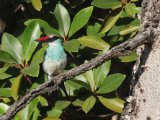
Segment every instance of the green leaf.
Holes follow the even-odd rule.
[[[84,46],[99,50],[109,49],[110,47],[110,45],[100,38],[95,36],[85,36],[83,37],[82,37],[78,39],[80,43]]]
[[[29,61],[32,55],[38,44],[39,43],[35,41],[38,37],[39,39],[39,37],[41,33],[39,24],[35,22],[31,22],[33,23],[29,24],[23,33],[22,40],[22,48],[23,56],[26,61]]]
[[[93,72],[94,71],[90,70],[84,73],[85,78],[86,76],[87,81],[89,84],[92,92],[94,92],[96,89],[96,84],[94,79]]]
[[[62,111],[56,108],[53,109],[49,111],[47,111],[47,117],[50,117],[59,118],[62,113]],[[47,118],[47,120],[48,120],[48,119]]]
[[[68,84],[75,88],[75,89],[79,89],[84,88],[89,89],[89,85],[84,82],[79,80],[73,80],[75,79],[71,80],[68,80],[66,81],[67,83]]]
[[[68,51],[70,53],[74,52],[78,52],[80,45],[79,41],[77,40],[72,40],[64,42],[64,44],[63,44],[66,51]]]
[[[68,96],[75,96],[75,92],[76,88],[72,86],[68,83],[66,82],[68,81],[64,82],[65,90]]]
[[[38,65],[43,62],[44,56],[45,51],[48,46],[46,46],[48,45],[44,46],[39,50],[37,51],[33,57],[30,65],[34,66],[32,65]]]
[[[61,4],[57,4],[54,11],[55,19],[56,17],[59,27],[59,32],[62,37],[66,37],[68,33],[70,26],[70,17],[68,12],[66,8]]]
[[[113,8],[117,7],[116,8],[123,6],[122,5],[121,1],[117,0],[93,0],[93,2],[91,4],[96,7],[104,9]]]
[[[3,80],[12,76],[12,75],[5,73],[0,73],[0,80]]]
[[[101,85],[97,92],[98,93],[102,94],[111,92],[115,90],[121,85],[124,80],[126,76],[126,75],[118,73],[117,73],[107,76],[103,83]]]
[[[47,101],[44,97],[40,96],[38,96],[38,101],[40,102],[42,106],[48,106],[48,102]]]
[[[30,76],[34,77],[38,77],[39,73],[40,66],[38,65],[40,64],[31,64],[31,65],[23,69],[22,72]]]
[[[94,106],[96,102],[96,98],[92,96],[91,96],[87,98],[84,102],[82,106],[82,110],[86,113],[88,113]]]
[[[96,86],[99,87],[101,85],[108,74],[110,70],[111,65],[111,61],[109,61],[111,60],[107,61],[101,65],[94,69],[93,70],[94,78],[96,82]]]
[[[133,51],[130,53],[131,54],[126,56],[120,57],[118,58],[122,61],[120,62],[132,62],[138,59],[136,58],[138,57],[135,51]]]
[[[78,99],[77,99],[71,103],[75,106],[77,106],[82,107],[83,103],[83,101]]]
[[[107,32],[113,27],[120,17],[122,12],[123,11],[116,12],[118,11],[114,12],[116,11],[113,11],[108,18],[104,23],[99,33],[102,34],[106,33]]]
[[[11,87],[11,94],[15,101],[16,100],[17,100],[19,96],[19,92],[21,81],[23,74],[20,74],[19,76],[12,79],[13,81]]]
[[[114,98],[110,99],[102,97],[103,96],[98,96],[99,99],[102,104],[107,108],[113,111],[120,113],[122,113],[122,110],[124,106],[124,101],[118,98]]]
[[[91,25],[87,27],[87,35],[90,36],[97,36],[102,37],[106,34],[98,34],[99,30],[100,30],[101,26],[99,23],[95,23],[95,25],[93,26]]]
[[[0,97],[11,97],[11,88],[0,88]]]
[[[13,36],[7,33],[4,33],[2,37],[2,50],[3,50],[9,53],[17,62],[17,63],[21,64],[23,62],[21,57],[22,47],[20,42]]]
[[[1,62],[10,63],[17,63],[17,61],[7,52],[3,50],[0,50],[0,60]]]
[[[55,106],[57,109],[62,110],[68,107],[71,103],[70,101],[56,101]]]
[[[42,3],[41,0],[31,0],[31,2],[33,6],[37,11],[41,11],[42,7]]]
[[[37,22],[40,26],[42,28],[43,28],[45,34],[54,34],[60,37],[59,32],[48,24],[47,22],[41,19],[31,19],[27,20],[24,24],[27,26],[33,22]]]
[[[140,26],[130,26],[124,29],[119,32],[120,35],[125,35],[139,30]]]
[[[130,16],[135,17],[136,11],[136,5],[133,3],[127,3],[125,7],[125,9],[126,13]]]
[[[38,120],[38,118],[40,115],[40,110],[36,107],[34,110],[34,111],[33,115],[32,120]]]
[[[81,10],[77,13],[73,19],[73,21],[71,25],[71,27],[69,33],[69,37],[70,37],[84,26],[88,21],[91,15],[93,10],[93,6],[89,7],[88,7]]]
[[[10,107],[8,105],[4,103],[0,103],[0,116],[4,114],[4,112],[5,114],[8,109]]]

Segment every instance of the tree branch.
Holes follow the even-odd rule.
[[[14,103],[14,104],[10,106],[6,113],[2,116],[1,115],[0,120],[9,120],[14,117],[16,113],[22,109],[32,100],[39,95],[41,95],[48,92],[52,87],[52,91],[56,91],[57,86],[61,84],[64,80],[73,78],[74,77],[87,71],[91,69],[92,69],[108,60],[112,59],[113,58],[122,56],[127,55],[131,52],[130,51],[143,44],[149,41],[149,39],[148,39],[151,33],[151,30],[148,28],[144,28],[146,29],[142,31],[142,30],[132,39],[125,42],[119,45],[114,47],[110,50],[105,53],[98,56],[94,58],[87,63],[85,63],[77,67],[67,71],[54,77],[53,78],[53,79],[44,83],[38,87],[29,92],[21,98]],[[53,81],[58,81],[57,83],[53,85]]]

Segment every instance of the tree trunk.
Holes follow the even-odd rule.
[[[124,108],[124,112],[122,115],[121,120],[160,120],[160,23],[159,25],[160,17],[160,0],[144,0],[142,3],[141,25],[141,27],[150,27],[151,31],[151,35],[149,39],[150,39],[151,43],[141,46],[137,48],[137,53],[139,54],[139,58],[136,63],[133,69],[133,74],[131,88],[131,96],[128,97],[126,107]]]

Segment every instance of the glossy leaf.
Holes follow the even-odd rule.
[[[121,1],[117,0],[93,0],[92,5],[96,7],[106,9],[110,8],[114,8],[117,7],[115,8],[120,7],[123,5],[121,5]]]
[[[125,9],[126,13],[130,16],[135,17],[136,11],[136,5],[133,3],[127,3],[125,7]]]
[[[96,82],[96,86],[99,87],[102,83],[108,74],[110,70],[111,65],[111,61],[106,61],[106,62],[94,69],[93,70],[94,78]]]
[[[41,19],[31,19],[27,20],[24,24],[27,26],[33,22],[37,22],[40,26],[42,28],[43,28],[45,34],[54,34],[60,37],[59,32],[48,24],[47,22]]]
[[[126,76],[126,75],[118,73],[114,73],[116,74],[112,74],[106,77],[106,78],[101,85],[98,90],[97,93],[102,94],[111,92],[115,90],[121,85],[124,80]]]
[[[53,109],[47,112],[47,117],[59,118],[62,113],[62,111],[56,108]]]
[[[61,4],[57,4],[54,11],[55,19],[56,17],[59,27],[59,32],[62,37],[63,37],[67,36],[70,26],[70,17],[68,12],[66,8]]]
[[[57,109],[62,110],[68,107],[71,103],[70,101],[56,101],[55,106]]]
[[[82,110],[86,113],[88,113],[94,106],[96,102],[96,98],[92,96],[91,96],[87,98],[84,102],[82,106]]]
[[[21,57],[22,47],[21,43],[13,36],[7,33],[4,33],[2,37],[2,50],[3,50],[9,53],[17,62],[17,63],[21,64],[23,62]]]
[[[42,7],[42,3],[41,0],[31,0],[31,2],[33,6],[37,11],[41,11]]]
[[[93,72],[94,71],[90,70],[84,73],[85,78],[86,76],[87,81],[90,86],[92,92],[94,92],[96,89],[96,81],[94,79]]]
[[[125,35],[139,30],[140,27],[138,26],[129,26],[129,27],[124,29],[119,32],[120,35]]]
[[[0,97],[11,97],[11,89],[9,88],[0,88]]]
[[[3,50],[0,50],[0,60],[1,62],[10,63],[17,63],[17,61],[7,52]]]
[[[108,18],[104,23],[99,33],[102,34],[103,34],[107,32],[113,27],[120,17],[122,12],[123,11],[118,11],[120,12],[112,12],[110,16]]]
[[[132,62],[138,59],[136,58],[138,57],[135,51],[133,51],[130,53],[131,54],[126,56],[120,57],[118,58],[122,61],[120,62]]]
[[[38,42],[34,41],[38,38],[39,38],[41,33],[39,24],[35,22],[31,22],[33,23],[29,24],[23,33],[22,40],[22,48],[23,56],[26,61],[29,61],[32,55],[38,44]]]
[[[95,25],[93,26],[91,25],[87,27],[87,35],[90,36],[97,36],[102,37],[106,34],[98,34],[99,30],[100,30],[101,26],[99,23],[95,23]]]
[[[84,46],[99,50],[109,49],[110,47],[110,45],[100,38],[95,36],[85,36],[83,37],[82,37],[78,39],[80,43]]]
[[[38,65],[40,64],[31,64],[31,65],[23,69],[22,72],[30,76],[34,77],[38,77],[39,73],[40,66]]]
[[[124,106],[124,101],[118,98],[110,98],[112,99],[101,97],[103,96],[98,96],[99,99],[102,104],[107,108],[113,111],[120,113],[122,113],[122,110]]]
[[[71,25],[71,27],[69,33],[69,37],[70,37],[84,26],[88,21],[91,15],[93,10],[93,6],[89,7],[88,7],[81,10],[77,13],[73,19],[73,21]]]
[[[11,94],[15,101],[16,100],[17,100],[19,96],[19,92],[21,81],[23,74],[20,74],[19,76],[12,79],[11,92]]]
[[[44,58],[45,51],[48,46],[46,46],[48,45],[44,46],[36,52],[31,61],[31,64],[29,65],[36,65],[37,64],[38,65],[43,62]]]
[[[4,114],[4,112],[5,114],[8,109],[10,107],[8,105],[4,103],[0,103],[0,116]]]
[[[74,52],[78,52],[80,45],[79,41],[77,40],[72,40],[64,42],[64,44],[63,44],[66,51],[68,51],[70,53]]]
[[[78,99],[76,99],[76,100],[72,102],[72,105],[82,107],[83,103],[83,101]]]
[[[10,67],[3,67],[1,68],[0,69],[0,80],[3,80],[12,76],[13,75],[11,75],[7,73],[5,73],[8,69]]]
[[[47,101],[44,97],[40,96],[37,97],[39,102],[40,102],[42,106],[48,106],[48,102]]]
[[[68,96],[75,96],[75,92],[76,88],[71,85],[66,81],[65,83],[64,81],[65,90]]]
[[[89,89],[89,85],[84,82],[79,80],[73,80],[75,79],[71,80],[67,80],[66,82],[70,85],[76,89],[79,89],[84,88]]]

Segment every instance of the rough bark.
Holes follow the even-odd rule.
[[[149,44],[138,47],[137,52],[139,54],[139,58],[135,65],[133,69],[133,76],[131,88],[131,96],[129,96],[127,100],[128,102],[125,108],[121,118],[123,120],[160,120],[160,26],[159,22],[160,18],[160,0],[144,0],[142,4],[141,24],[143,28],[146,24],[151,30],[151,35],[149,39],[153,42]]]

